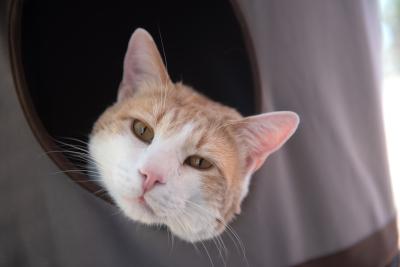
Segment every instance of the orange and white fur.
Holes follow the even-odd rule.
[[[215,237],[224,231],[227,225],[240,211],[241,203],[247,194],[251,176],[264,162],[267,157],[282,146],[296,130],[300,119],[294,112],[285,111],[268,113],[247,117],[243,117],[234,109],[212,101],[184,84],[171,82],[158,50],[151,36],[144,29],[137,29],[131,37],[124,61],[123,78],[119,89],[117,102],[106,110],[96,122],[90,137],[89,150],[101,178],[102,184],[126,216],[135,221],[150,225],[166,225],[172,233],[184,240],[194,242]]]

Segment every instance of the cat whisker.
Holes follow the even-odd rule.
[[[72,169],[70,170],[66,170],[53,172],[52,174],[56,174],[65,173],[71,172],[86,173],[92,173],[96,175],[98,175],[100,174],[96,172],[87,171],[89,170],[77,169]],[[97,176],[99,177],[101,176]]]
[[[206,252],[207,255],[211,263],[211,266],[214,267],[214,264],[209,252],[205,245],[203,241],[200,241],[201,244]]]
[[[123,211],[122,210],[118,208],[116,212],[111,213],[111,216],[115,216],[123,213]]]
[[[79,151],[67,150],[52,150],[54,151],[49,151],[45,152],[46,154],[55,153],[61,153],[65,154],[72,159],[85,161],[84,162],[87,164],[90,163],[89,166],[93,165],[91,169],[96,170],[96,168],[93,168],[93,166],[97,166],[101,168],[107,167],[108,166],[104,166],[105,162],[100,163],[100,162],[95,161],[93,157],[85,151],[85,153]],[[76,165],[77,165],[77,163],[73,164]]]
[[[164,57],[165,64],[165,68],[163,69],[165,77],[169,77],[168,72],[168,64],[166,55],[164,45],[163,39],[161,33],[160,27],[158,27],[159,34],[162,48],[162,53]],[[168,81],[166,80],[165,79],[162,90],[163,94],[162,93],[163,98],[161,99],[162,101],[162,107],[164,110],[166,106],[166,102],[168,91],[168,87],[167,85]]]
[[[226,223],[223,219],[219,218],[218,219],[219,221],[225,228],[224,232],[226,232],[234,244],[237,250],[242,254],[243,258],[246,263],[248,266],[248,262],[244,246],[242,241],[234,229]],[[211,214],[210,213],[210,212],[199,205],[189,200],[183,200],[187,202],[186,203],[190,204],[201,212],[202,216],[210,216],[211,218],[215,218],[215,215]]]
[[[50,151],[46,151],[42,153],[45,154],[60,153],[65,154],[69,156],[75,156],[80,158],[81,159],[88,160],[92,160],[90,156],[81,152],[69,150],[54,150]]]
[[[222,239],[217,237],[214,237],[209,240],[213,242],[213,243],[217,249],[222,262],[223,262],[224,266],[226,266],[226,262],[225,258],[227,255],[227,250],[225,245]],[[174,216],[178,221],[180,217],[185,217],[190,221],[192,218],[191,214],[187,210],[176,207],[179,210],[178,215]],[[186,224],[182,222],[180,224],[183,231],[186,232],[189,230],[191,234],[195,233],[194,229],[191,228],[190,224]],[[207,220],[202,220],[203,221],[202,223],[209,226],[211,228],[213,228],[213,225]],[[207,248],[206,250],[206,251],[210,258],[212,256],[209,254]],[[196,248],[195,243],[192,243]],[[201,216],[202,219],[205,216]],[[224,254],[221,252],[225,252]],[[186,228],[189,227],[189,229]]]
[[[208,240],[212,241],[218,251],[218,253],[224,266],[226,266],[226,262],[225,258],[227,255],[227,250],[225,245],[222,240],[218,239],[218,235],[217,237],[213,237],[210,239]],[[208,225],[211,228],[213,228],[213,226],[208,220],[204,220],[203,223]],[[188,214],[186,215],[190,217],[190,214]],[[221,245],[220,241],[222,241],[222,244],[224,245]],[[224,255],[222,252],[223,250],[225,253]]]
[[[167,234],[167,240],[169,246],[170,243],[170,239],[172,235],[172,234],[167,226],[166,230]],[[173,248],[173,244],[171,240],[171,245],[169,253],[170,255],[171,256]]]
[[[88,180],[75,180],[73,181],[79,183],[92,182],[98,182],[101,180],[95,180],[92,179]]]
[[[80,151],[86,154],[88,154],[89,151],[87,150],[86,146],[84,146],[73,144],[66,143],[58,140],[56,140],[57,143],[63,146],[64,146],[75,149],[78,151]]]
[[[94,192],[92,193],[96,195],[97,195],[97,194],[106,192],[106,190],[107,189],[103,188],[98,190]]]
[[[162,53],[164,58],[165,64],[165,72],[167,76],[168,74],[168,66],[165,50],[163,40],[161,33],[160,27],[158,24],[158,31],[161,43],[162,49]]]
[[[227,258],[228,256],[228,250],[223,240],[222,236],[221,236],[216,237],[220,240],[221,245],[223,248],[224,252]]]
[[[67,137],[63,136],[65,137],[58,137],[61,139],[69,140],[78,142],[84,145],[85,146],[87,146],[89,143],[85,141],[84,141],[81,139],[73,137]]]
[[[75,143],[72,145],[83,147],[88,147],[89,143],[80,139],[72,137],[63,137],[56,139],[52,139],[57,143],[59,143],[67,145],[71,145],[72,144],[65,141],[61,141],[60,139],[61,139],[65,140],[70,141]],[[79,144],[76,144],[77,143]]]
[[[226,259],[228,255],[228,252],[226,247],[221,238],[222,237],[216,236],[211,239],[214,243],[218,251],[220,257],[224,265],[225,267],[226,265]]]
[[[61,152],[63,153],[76,155],[80,155],[82,160],[83,159],[86,160],[86,161],[95,165],[98,165],[99,163],[95,161],[86,148],[89,144],[89,143],[76,138],[70,137],[64,137],[64,139],[66,139],[81,143],[82,144],[84,144],[81,146],[75,145],[60,141],[61,140],[54,140],[60,144],[64,145],[77,150],[78,151],[70,150],[62,150]],[[92,149],[96,149],[94,146]]]
[[[184,226],[181,226],[183,231],[187,233],[187,228],[183,222],[181,224],[179,219],[180,218],[176,217],[176,221],[182,225]],[[201,253],[199,249],[196,244],[197,243],[192,242],[191,243],[195,250],[200,256],[201,254]],[[204,246],[204,244],[200,241],[203,245],[203,246],[205,249],[209,259],[212,264],[212,266],[214,266],[213,262],[208,251]]]

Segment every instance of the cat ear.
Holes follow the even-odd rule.
[[[145,29],[137,28],[130,39],[124,60],[122,81],[119,88],[118,97],[118,101],[132,96],[142,83],[146,81],[154,81],[160,84],[164,84],[170,81],[168,74],[156,45],[150,34]]]
[[[266,113],[259,115],[247,117],[245,118],[237,124],[237,130],[239,131],[239,135],[242,141],[246,146],[246,161],[248,172],[252,173],[261,167],[267,157],[272,153],[279,149],[292,135],[297,129],[299,122],[299,117],[295,112],[283,111],[281,112],[276,112]]]

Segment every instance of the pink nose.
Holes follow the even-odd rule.
[[[161,175],[157,174],[154,172],[144,169],[140,169],[139,172],[141,176],[142,176],[144,180],[142,185],[143,193],[143,194],[152,189],[155,185],[160,184],[165,184],[165,180],[164,179]]]

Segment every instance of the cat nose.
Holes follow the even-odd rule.
[[[165,179],[160,175],[152,171],[144,169],[139,169],[139,173],[143,178],[144,180],[142,185],[143,193],[143,194],[152,189],[155,185],[160,184],[165,184]]]

